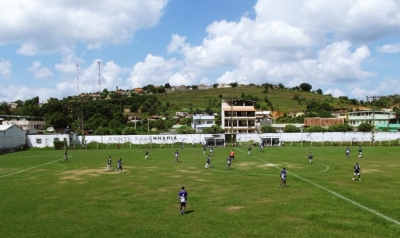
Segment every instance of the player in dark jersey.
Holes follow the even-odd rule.
[[[252,148],[250,144],[248,147],[248,155],[252,154],[251,153]]]
[[[179,154],[178,150],[176,150],[174,155],[175,157],[174,163],[175,162],[179,162],[178,158]]]
[[[178,200],[180,204],[180,214],[183,215],[187,205],[187,201],[188,195],[187,191],[186,191],[184,186],[183,185],[181,190],[178,194]]]
[[[207,149],[206,146],[203,146],[203,154],[205,155]]]
[[[352,177],[353,182],[355,180],[355,176],[358,176],[358,181],[361,181],[360,173],[361,171],[361,166],[357,163],[356,163],[353,168],[354,170],[353,179]]]
[[[107,165],[106,170],[112,169],[112,162],[111,157],[110,155],[107,161]]]
[[[117,169],[117,173],[122,172],[122,158],[120,158],[117,163],[118,167]]]
[[[67,162],[68,158],[67,150],[65,150],[64,155],[64,160],[62,161]]]
[[[283,168],[280,173],[281,183],[279,186],[280,188],[283,184],[283,187],[287,187],[286,182],[287,177],[285,168]]]
[[[232,157],[231,159],[230,155],[227,159],[227,165],[226,169],[230,170],[231,168]]]
[[[309,163],[311,164],[312,163],[313,155],[311,152],[308,154]]]
[[[213,149],[212,145],[209,149],[210,154],[212,155],[213,153]]]
[[[147,159],[149,154],[149,150],[147,149],[145,153],[145,159]]]
[[[359,158],[362,158],[362,148],[360,145],[358,149],[359,153]]]
[[[210,155],[209,155],[206,160],[205,168],[210,168],[211,166],[211,160]]]

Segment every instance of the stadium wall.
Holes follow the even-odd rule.
[[[67,145],[70,145],[71,140],[70,136],[72,135],[68,134],[50,134],[46,135],[42,134],[39,134],[35,135],[27,135],[27,143],[29,147],[40,148],[50,147],[54,147],[54,140],[64,141],[65,140],[67,141]]]

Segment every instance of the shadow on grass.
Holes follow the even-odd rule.
[[[187,210],[187,212],[186,210],[184,214],[186,215],[191,213],[195,211],[193,210]]]

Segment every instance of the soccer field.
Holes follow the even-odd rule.
[[[211,160],[212,168],[204,169],[208,150],[204,156],[202,147],[179,149],[179,163],[174,162],[175,148],[150,148],[149,158],[145,160],[145,149],[135,148],[130,149],[70,150],[68,163],[63,162],[63,151],[45,150],[30,150],[0,156],[0,195],[1,237],[295,237],[400,237],[400,147],[363,147],[363,158],[358,158],[357,146],[352,146],[349,160],[345,156],[345,147],[268,147],[261,151],[255,147],[249,156],[246,147],[234,147],[235,159],[230,170],[226,170],[226,160],[232,147],[215,148]],[[185,215],[180,215],[178,197],[181,186],[185,186],[188,193],[188,203]],[[284,166],[287,170],[289,187],[280,189],[280,171]],[[352,181],[353,167],[357,161],[361,166],[361,181]],[[114,170],[106,171],[107,159],[112,156]],[[117,161],[122,157],[123,173],[116,173]],[[313,164],[309,163],[308,152],[314,153]]]

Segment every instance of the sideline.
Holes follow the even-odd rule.
[[[63,160],[63,158],[61,159],[59,159],[52,161],[36,166],[32,167],[22,170],[7,174],[3,175],[0,176],[0,178],[1,178],[13,175],[20,173],[36,168],[52,163],[56,162],[57,161]]]
[[[309,180],[302,177],[294,173],[287,171],[287,173],[301,180],[321,189],[338,197],[357,206],[378,216],[394,223],[400,226],[400,222],[383,214],[379,212],[369,208],[341,195],[340,194],[326,188]],[[260,161],[267,163],[270,163],[253,155],[250,156]],[[282,168],[273,165],[270,167],[274,167],[280,170]],[[245,151],[238,149],[243,153],[247,154]]]

